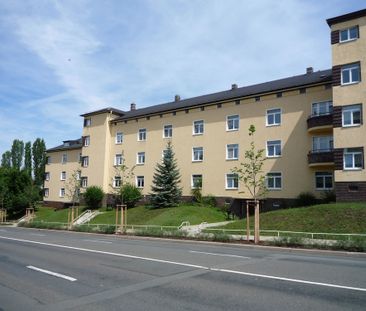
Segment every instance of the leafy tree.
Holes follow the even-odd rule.
[[[244,155],[245,161],[240,163],[240,167],[233,167],[232,172],[238,176],[238,180],[241,181],[249,192],[254,201],[257,201],[260,197],[264,196],[267,191],[265,183],[265,176],[263,170],[264,160],[265,162],[266,158],[264,154],[265,150],[261,149],[257,150],[255,146],[254,141],[255,126],[251,125],[249,128],[249,136],[252,138],[249,149],[245,151]]]
[[[84,194],[84,198],[86,203],[89,208],[94,209],[101,207],[101,204],[104,197],[104,193],[101,187],[97,186],[91,186],[87,188]]]
[[[15,169],[20,170],[22,166],[23,159],[24,153],[24,145],[23,141],[16,139],[13,142],[11,149],[11,155],[12,167]]]
[[[77,203],[81,202],[80,201],[80,197],[81,181],[81,173],[80,168],[76,168],[72,173],[65,184],[66,196],[67,198],[71,200],[73,208]]]
[[[1,165],[1,167],[8,168],[12,167],[11,166],[11,153],[10,151],[6,151],[6,152],[2,154]]]
[[[115,203],[120,204],[125,204],[124,196],[125,192],[121,190],[125,184],[129,184],[133,185],[131,181],[135,174],[134,173],[135,166],[129,168],[127,165],[123,164],[122,165],[116,166],[115,169],[115,174],[114,178],[118,178],[120,182],[118,186],[112,183],[110,186],[114,194],[117,199]],[[123,155],[123,150],[122,153]]]
[[[29,176],[31,177],[32,175],[32,159],[31,146],[31,142],[27,142],[25,145],[25,149],[24,164],[24,169]]]
[[[32,148],[33,163],[34,177],[34,181],[35,185],[39,187],[41,189],[43,185],[45,169],[46,157],[46,147],[45,143],[43,139],[37,138],[34,142]]]
[[[162,163],[157,163],[157,164],[153,178],[153,184],[151,188],[152,192],[150,195],[150,200],[153,208],[161,208],[175,206],[179,203],[182,192],[181,188],[179,187],[180,179],[180,173],[175,159],[174,154],[171,143],[169,142],[165,151]]]
[[[121,196],[123,199],[123,204],[127,204],[127,208],[131,208],[135,206],[135,205],[142,197],[141,189],[138,188],[134,185],[130,183],[126,183],[120,188]]]

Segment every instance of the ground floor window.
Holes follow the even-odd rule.
[[[316,172],[315,175],[316,189],[319,190],[329,190],[333,189],[333,174],[330,172]]]
[[[48,197],[49,195],[49,188],[44,188],[44,197]]]
[[[192,174],[192,178],[191,185],[192,189],[202,188],[202,175],[200,174],[194,174],[193,176]]]
[[[61,188],[59,194],[59,195],[61,198],[65,197],[65,188]]]
[[[238,175],[236,174],[226,174],[226,189],[238,189]]]
[[[113,186],[114,188],[118,188],[121,187],[121,177],[119,176],[115,176],[113,182]]]
[[[268,173],[266,177],[267,183],[267,188],[270,190],[278,190],[282,189],[282,173],[278,172],[270,172],[272,173]]]
[[[144,188],[144,176],[137,176],[136,179],[136,186],[139,188]]]

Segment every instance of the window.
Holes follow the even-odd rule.
[[[146,130],[145,128],[143,129],[139,129],[138,136],[138,141],[145,141],[146,139]]]
[[[237,160],[238,158],[239,149],[238,144],[228,144],[226,149],[226,159],[229,160]]]
[[[91,126],[91,118],[85,118],[84,121],[84,127],[88,127]]]
[[[354,169],[355,170],[362,169],[363,167],[363,152],[362,148],[349,148],[344,150],[343,157],[344,169],[346,170],[350,170]]]
[[[239,115],[232,115],[227,117],[227,131],[235,131],[239,129]]]
[[[138,152],[137,155],[137,164],[144,164],[145,162],[145,152]]]
[[[64,181],[65,179],[66,181],[66,172],[64,171],[62,171],[60,176],[60,180]]]
[[[83,143],[84,147],[86,147],[90,145],[90,136],[85,136],[84,139],[84,145]]]
[[[204,133],[204,121],[202,120],[198,120],[193,122],[193,134],[196,135],[200,135]]]
[[[88,167],[89,163],[89,157],[88,156],[84,156],[83,158],[82,156],[82,167]]]
[[[193,189],[202,188],[202,175],[200,174],[194,174],[193,176],[192,174],[191,184],[191,188]]]
[[[192,161],[203,161],[203,147],[194,147],[193,150],[193,154]]]
[[[123,140],[123,133],[121,132],[117,132],[116,135],[115,140],[115,144],[122,144]]]
[[[144,188],[144,176],[137,176],[136,179],[136,186],[139,188]]]
[[[115,176],[113,180],[113,187],[116,188],[117,188],[121,187],[121,177],[119,176]]]
[[[329,152],[333,150],[333,136],[316,136],[318,137],[313,137],[313,141],[312,152],[316,152],[314,153],[321,152]]]
[[[315,177],[316,189],[319,190],[329,190],[333,189],[333,174],[330,172],[317,172],[315,173]]]
[[[282,173],[277,173],[268,173],[266,177],[267,184],[267,188],[270,190],[277,190],[282,188]]]
[[[277,157],[281,156],[281,140],[276,140],[272,141],[267,141],[267,157]]]
[[[361,80],[360,71],[360,64],[358,63],[354,64],[353,64],[342,66],[341,71],[341,84],[343,85],[355,83],[359,82]]]
[[[49,195],[49,188],[44,188],[44,197],[48,197]]]
[[[46,159],[46,164],[48,164],[48,165],[52,163],[51,158],[51,156],[47,156]]]
[[[65,153],[66,154],[62,154],[62,159],[61,160],[62,164],[66,164],[67,162],[67,154]]]
[[[267,126],[273,126],[280,125],[281,123],[281,109],[277,108],[275,109],[271,109],[267,110],[266,123]]]
[[[226,174],[226,189],[238,189],[238,175],[236,174]]]
[[[87,188],[88,186],[88,177],[81,177],[81,187],[83,188]]]
[[[123,163],[123,159],[122,154],[116,154],[115,157],[114,165],[117,166],[121,166]]]
[[[45,180],[48,181],[50,180],[50,172],[45,172]]]
[[[333,109],[332,101],[326,101],[322,102],[312,103],[312,116],[317,116],[328,115],[332,113]]]
[[[65,195],[65,188],[61,188],[59,193],[59,197],[63,198]]]
[[[361,124],[361,106],[359,103],[358,105],[354,105],[345,107],[342,108],[342,126],[346,127],[353,126],[357,126]]]
[[[355,27],[348,28],[340,31],[339,34],[339,40],[340,42],[344,42],[354,40],[358,38],[359,36],[358,30],[358,26],[353,26]]]
[[[165,125],[164,128],[163,137],[166,138],[171,138],[172,136],[173,130],[172,125]]]

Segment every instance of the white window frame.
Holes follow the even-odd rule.
[[[361,72],[360,63],[353,63],[355,64],[350,64],[342,66],[341,69],[341,85],[347,85],[359,83],[361,80]],[[354,69],[358,69],[358,75],[357,80],[353,80],[352,72]],[[343,81],[345,72],[348,72],[350,81],[349,82],[345,82]]]
[[[61,181],[65,181],[66,179],[66,171],[62,171],[60,175],[60,179]]]
[[[49,181],[50,179],[50,172],[45,172],[45,181]]]
[[[91,125],[91,118],[85,118],[84,121],[84,127],[90,127]]]
[[[269,158],[277,158],[282,156],[282,144],[281,140],[273,140],[271,141],[267,141],[266,144],[266,156]],[[273,150],[273,154],[270,154],[270,150],[272,152]]]
[[[141,165],[145,164],[145,152],[138,152],[136,156],[136,164]]]
[[[342,127],[349,127],[360,126],[362,123],[362,111],[361,104],[355,104],[357,105],[346,106],[342,108]],[[345,124],[345,113],[348,113],[346,112],[351,112],[350,119],[351,119],[351,123],[349,124]],[[354,114],[355,112],[359,112],[360,116],[360,121],[359,123],[355,123],[354,120]]]
[[[82,167],[88,167],[89,165],[89,156],[83,156],[82,159]]]
[[[353,26],[348,28],[340,30],[339,33],[339,41],[340,43],[352,41],[357,40],[359,37],[359,30],[358,26]],[[351,37],[351,29],[356,29],[356,37]],[[346,32],[347,34],[347,38],[342,40],[342,33],[343,33]]]
[[[90,145],[90,136],[85,136],[84,139],[84,145],[82,146],[87,147]]]
[[[239,129],[240,117],[237,113],[236,115],[230,115],[226,117],[226,131],[238,131]]]
[[[146,141],[147,133],[147,132],[146,128],[142,128],[138,130],[138,141]]]
[[[61,162],[62,164],[66,164],[68,160],[67,153],[63,153],[61,158]]]
[[[122,180],[121,176],[115,176],[113,180],[113,187],[116,188],[120,188],[122,183]]]
[[[65,196],[65,188],[60,188],[59,195],[60,198],[64,198]]]
[[[330,100],[326,101],[316,102],[312,103],[312,116],[319,116],[328,115],[332,113],[333,109],[333,104],[332,100]],[[325,111],[323,112],[320,111],[325,107]]]
[[[238,160],[239,156],[239,144],[227,144],[226,147],[226,160]]]
[[[204,120],[197,120],[193,121],[193,135],[203,135],[204,133]]]
[[[343,170],[362,170],[363,168],[364,155],[363,154],[362,149],[354,148],[347,148],[349,149],[344,149],[343,156]],[[352,162],[352,166],[350,167],[346,167],[346,156],[351,156]],[[361,156],[361,164],[360,166],[356,166],[356,162],[355,157],[357,156]]]
[[[203,179],[203,175],[201,174],[192,174],[191,177],[191,189],[196,189],[195,184],[196,179],[199,178],[200,178],[201,182],[201,187],[202,189]]]
[[[225,175],[225,189],[228,190],[237,190],[239,187],[239,182],[238,175],[234,173],[229,173]]]
[[[166,124],[168,125],[164,125],[163,130],[163,138],[172,138],[173,132],[173,126],[170,124]]]
[[[280,126],[282,122],[282,109],[280,108],[272,108],[266,110],[266,125],[267,127],[276,126]],[[269,117],[272,116],[273,118],[273,123],[269,123]],[[279,115],[279,122],[276,122],[276,116]]]
[[[114,166],[119,166],[123,165],[123,155],[121,154],[115,154],[114,161]]]
[[[204,158],[204,152],[203,147],[193,147],[192,150],[192,162],[202,162]]]
[[[136,187],[142,189],[145,187],[145,180],[144,176],[136,176]]]
[[[115,144],[122,144],[123,142],[123,132],[117,132],[115,138]]]
[[[318,190],[332,190],[334,186],[334,180],[333,173],[331,172],[315,172],[315,189]],[[332,187],[326,187],[326,178],[328,178],[331,177],[332,185]],[[318,178],[322,178],[321,179],[323,185],[322,187],[318,187],[317,184]]]
[[[81,177],[81,187],[83,188],[87,188],[88,186],[88,177]]]
[[[266,176],[266,186],[268,190],[282,190],[283,188],[283,183],[282,172],[268,172]],[[269,184],[269,179],[272,178],[273,178],[273,187],[270,187]],[[277,187],[276,179],[277,181],[279,178],[281,186],[279,187]]]
[[[46,159],[46,164],[48,165],[52,163],[52,159],[51,156],[47,156]]]
[[[44,188],[44,197],[49,197],[49,188]]]

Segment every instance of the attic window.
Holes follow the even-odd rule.
[[[277,98],[281,98],[283,94],[281,93],[283,92],[278,92],[276,95]]]
[[[260,96],[256,96],[258,97],[255,97],[255,101],[257,102],[260,101]]]
[[[222,104],[220,102],[218,105],[217,103],[217,108],[221,108],[222,106]]]
[[[300,94],[305,94],[306,92],[306,88],[300,88],[299,91]]]
[[[203,111],[205,110],[205,107],[201,107],[200,110]]]

